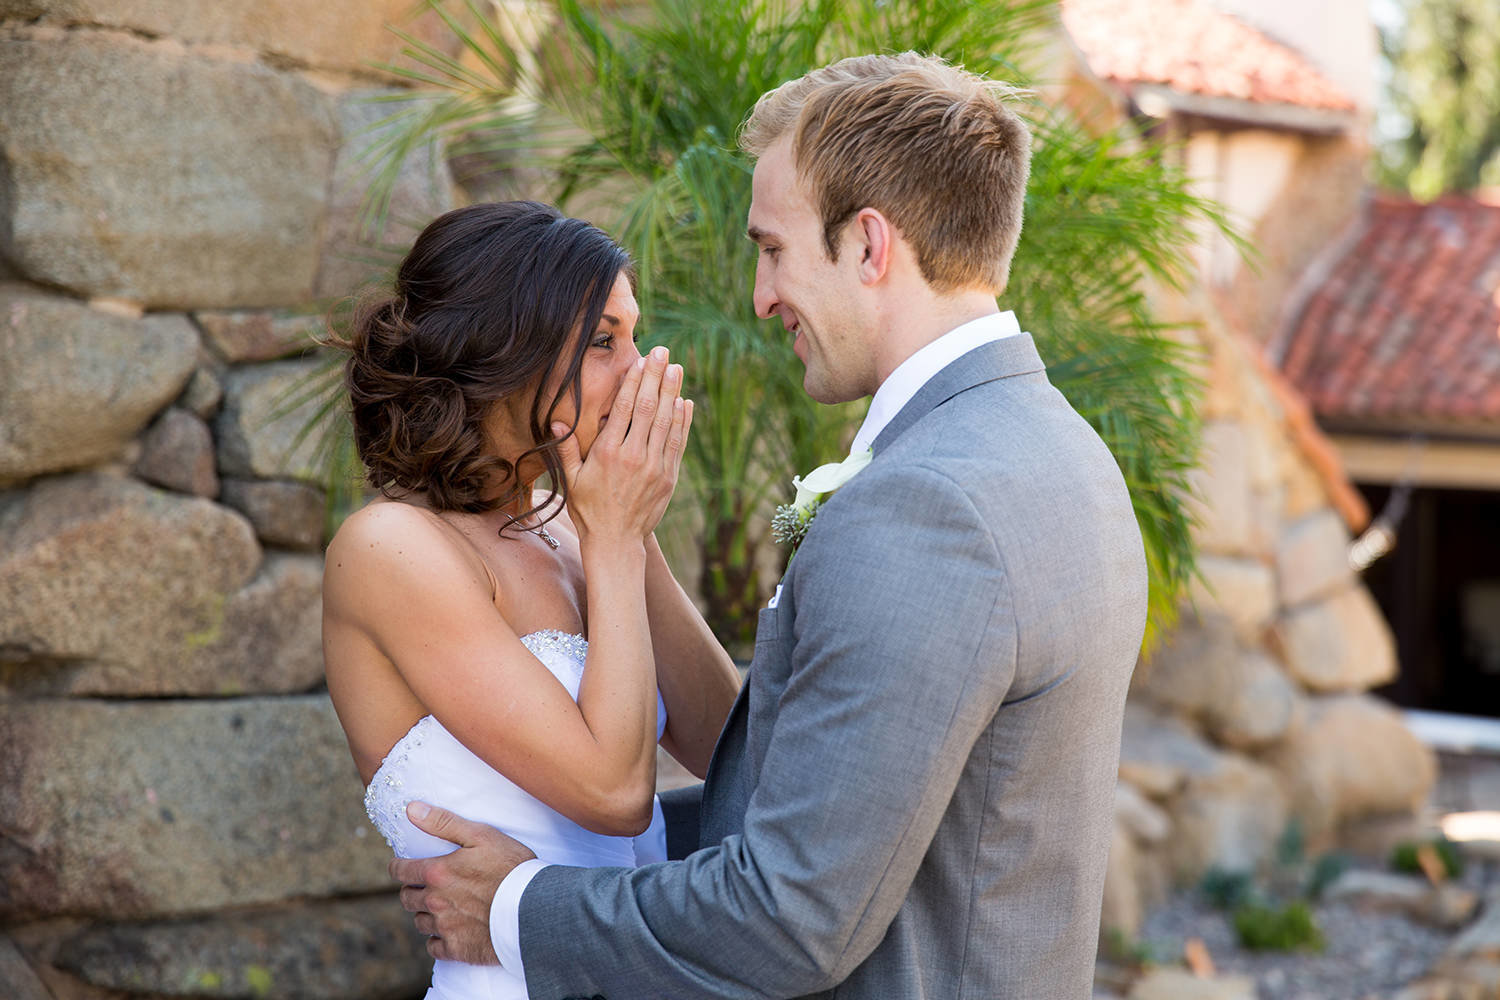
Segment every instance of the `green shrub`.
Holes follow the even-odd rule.
[[[1296,901],[1279,908],[1274,906],[1257,903],[1242,904],[1234,911],[1233,922],[1241,944],[1251,950],[1297,951],[1301,950],[1322,951],[1325,939],[1306,902]]]
[[[1306,840],[1302,825],[1296,817],[1288,821],[1276,842],[1275,851],[1276,862],[1283,867],[1292,867],[1300,864],[1305,856]]]
[[[1425,841],[1408,841],[1400,843],[1393,849],[1389,865],[1397,872],[1420,874],[1423,870],[1418,860],[1418,849],[1425,845],[1430,845],[1443,863],[1448,878],[1459,878],[1465,869],[1463,859],[1456,845],[1442,836]]]
[[[1229,870],[1215,867],[1210,869],[1204,873],[1199,883],[1199,891],[1211,905],[1220,910],[1231,910],[1250,901],[1254,894],[1253,874],[1249,872]]]
[[[1154,963],[1154,951],[1149,943],[1141,939],[1133,938],[1119,927],[1109,927],[1104,936],[1102,952],[1106,959],[1120,964],[1135,967],[1143,967]]]
[[[1347,855],[1332,852],[1321,855],[1314,863],[1307,879],[1305,894],[1309,899],[1318,900],[1327,888],[1350,868],[1351,860]]]

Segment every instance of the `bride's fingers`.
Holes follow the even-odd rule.
[[[676,482],[692,424],[694,409],[694,404],[691,399],[679,400],[682,408],[682,417],[680,430],[674,432],[671,447],[671,461],[670,470],[673,482]]]
[[[666,442],[664,458],[665,469],[670,479],[675,483],[681,458],[685,445],[687,433],[688,412],[689,408],[688,402],[679,397],[674,399],[672,408],[673,414]]]
[[[625,443],[643,451],[649,442],[650,431],[659,409],[661,386],[667,366],[668,351],[665,347],[657,346],[647,355],[635,397],[630,430]]]
[[[597,440],[618,446],[623,442],[630,426],[637,397],[647,361],[643,356],[627,370],[618,389],[607,420]]]
[[[569,433],[569,428],[563,423],[552,423],[551,428],[554,438],[558,440],[557,452],[568,487],[577,481],[577,475],[582,463],[577,437]]]
[[[676,414],[676,402],[679,398],[683,379],[683,371],[680,365],[672,364],[664,373],[660,388],[656,416],[650,428],[650,436],[648,442],[648,451],[653,454],[663,451],[666,447]]]

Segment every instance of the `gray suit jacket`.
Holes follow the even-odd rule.
[[[530,995],[538,1000],[793,997],[1066,1000],[1090,996],[1124,700],[1145,624],[1146,576],[1142,545],[1122,476],[1102,442],[1050,384],[1029,335],[987,344],[955,361],[928,382],[878,437],[872,462],[822,507],[784,577],[778,606],[760,612],[754,661],[714,755],[704,792],[700,850],[683,861],[629,869],[546,868],[529,885],[519,906],[522,952]]]

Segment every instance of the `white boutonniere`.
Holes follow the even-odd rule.
[[[873,449],[867,448],[862,451],[853,453],[841,462],[826,464],[818,467],[804,477],[794,477],[792,483],[797,495],[792,503],[778,506],[772,521],[773,539],[779,543],[789,543],[795,547],[801,542],[813,518],[823,503],[823,498],[848,482],[873,459]]]

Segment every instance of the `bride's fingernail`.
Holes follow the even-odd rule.
[[[420,821],[426,818],[430,811],[430,807],[426,804],[418,801],[414,801],[408,804],[407,809],[408,817],[414,821]]]

